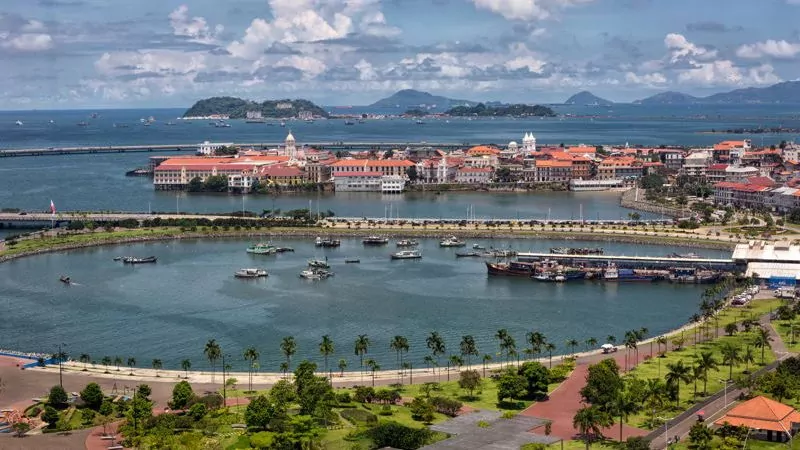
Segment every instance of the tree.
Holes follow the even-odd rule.
[[[199,177],[193,177],[189,182],[187,186],[187,190],[190,192],[202,192],[204,189],[204,185],[202,179]]]
[[[633,395],[627,389],[622,389],[617,394],[609,408],[619,419],[619,441],[623,442],[623,428],[624,422],[630,414],[635,413],[638,409],[638,405]]]
[[[769,372],[759,378],[759,384],[764,391],[769,393],[775,397],[780,403],[785,399],[789,399],[793,397],[798,385],[796,378],[784,371],[778,371],[774,372]]]
[[[68,399],[67,394],[63,387],[59,385],[54,385],[50,390],[48,398],[48,404],[55,408],[62,408],[66,406]]]
[[[599,436],[602,436],[602,428],[607,427],[613,424],[611,417],[605,412],[600,409],[596,406],[589,406],[580,409],[573,418],[573,427],[579,430],[579,433],[586,446],[587,450],[589,449],[592,442],[598,439]]]
[[[767,329],[761,326],[757,331],[754,341],[754,346],[761,349],[761,364],[764,365],[765,353],[765,349],[770,346],[770,342],[772,341],[772,337]]]
[[[540,399],[544,397],[547,393],[550,374],[547,368],[537,361],[527,361],[518,369],[518,373],[524,377],[526,381],[527,398]]]
[[[302,361],[294,372],[296,393],[301,415],[313,415],[319,418],[327,418],[331,409],[330,405],[334,400],[333,391],[328,380],[324,377],[319,377],[315,375],[317,367],[314,363],[307,361]]]
[[[706,450],[711,448],[711,442],[713,438],[713,433],[711,429],[706,426],[703,422],[698,422],[692,426],[689,432],[689,441],[695,449],[702,450]]]
[[[159,359],[153,359],[152,362],[152,367],[156,372],[156,377],[159,377],[158,370],[162,369],[163,365],[162,361]]]
[[[507,329],[500,329],[495,333],[494,337],[498,342],[499,350],[499,354],[502,358],[504,351],[507,351],[505,344],[509,335]],[[502,361],[500,364],[502,369]]]
[[[486,369],[488,362],[492,361],[492,356],[488,354],[484,354],[482,358],[483,370],[483,376],[485,379],[486,375]]]
[[[204,349],[204,353],[209,362],[212,367],[212,385],[214,382],[216,361],[220,359],[222,355],[222,351],[220,345],[216,343],[215,339],[210,339],[206,344]]]
[[[556,345],[553,343],[547,342],[544,347],[548,352],[549,364],[549,368],[552,368],[552,354],[555,349],[556,349]]]
[[[105,373],[109,373],[108,366],[112,364],[113,361],[111,357],[108,356],[104,356],[101,360],[101,364],[105,367]]]
[[[725,332],[728,336],[732,336],[738,331],[738,327],[736,323],[729,323],[724,328]]]
[[[676,390],[676,405],[680,404],[680,382],[690,383],[691,379],[691,367],[684,365],[683,360],[680,360],[676,362],[667,364],[668,371],[665,377],[668,386],[673,386]]]
[[[370,340],[366,334],[360,334],[356,339],[354,345],[354,353],[359,357],[360,365],[360,370],[362,374],[362,382],[363,380],[364,355],[368,353],[370,344]]]
[[[369,358],[366,362],[367,367],[369,367],[371,371],[372,375],[372,385],[374,388],[375,382],[375,376],[377,371],[380,370],[380,366],[375,359],[371,358]]]
[[[194,398],[194,393],[190,384],[184,380],[176,384],[173,388],[172,395],[172,399],[170,403],[171,408],[180,410],[186,408],[191,400]]]
[[[587,351],[592,349],[597,346],[598,341],[597,340],[597,339],[593,337],[589,337],[585,342],[587,347]]]
[[[181,367],[183,368],[181,369],[185,371],[185,378],[189,379],[188,378],[188,372],[191,368],[191,361],[188,359],[183,359],[181,362]]]
[[[726,342],[721,346],[720,350],[722,357],[722,362],[729,366],[729,376],[728,380],[733,380],[732,374],[733,366],[740,362],[741,358],[739,353],[740,349],[736,346],[728,342]]]
[[[413,419],[428,423],[432,422],[435,418],[433,405],[426,399],[421,397],[416,397],[407,405],[410,411]]]
[[[96,417],[95,411],[90,409],[85,409],[81,411],[81,425],[87,428],[92,426]]]
[[[57,410],[47,404],[44,409],[41,419],[48,424],[48,428],[55,428],[57,423],[59,419],[59,414]]]
[[[575,350],[579,343],[576,339],[570,339],[565,342],[566,346],[571,348],[572,350],[572,352],[570,352],[574,355],[575,354]]]
[[[460,344],[460,351],[462,356],[466,358],[468,367],[472,366],[471,365],[471,356],[478,356],[479,352],[474,338],[472,335],[463,335]]]
[[[91,363],[91,358],[89,354],[81,354],[79,358],[79,361],[84,364],[84,369],[82,370],[87,372],[88,368],[87,366],[90,361]]]
[[[427,348],[431,350],[433,357],[436,361],[437,367],[439,364],[439,356],[445,353],[446,347],[443,339],[438,332],[434,331],[426,338],[426,344]]]
[[[619,373],[619,367],[614,359],[608,358],[596,364],[589,366],[585,385],[580,392],[585,402],[591,404],[601,407],[612,403],[624,386],[623,381]]]
[[[228,185],[228,177],[225,175],[213,175],[208,177],[203,184],[203,190],[209,192],[223,192],[227,191]]]
[[[408,178],[410,183],[414,183],[418,178],[418,174],[416,165],[412,166],[410,166],[406,171],[406,175]]]
[[[126,363],[130,370],[130,375],[133,375],[133,368],[136,364],[136,359],[132,357],[129,357],[126,362]]]
[[[717,360],[713,357],[713,353],[709,351],[705,352],[701,352],[696,358],[696,364],[702,369],[703,373],[703,394],[705,395],[707,391],[708,371],[717,369]]]
[[[496,380],[497,388],[497,396],[498,402],[503,402],[505,398],[510,398],[512,402],[516,399],[524,397],[526,390],[526,378],[518,374],[514,369],[509,368]]]
[[[24,436],[31,429],[31,425],[27,422],[21,421],[13,424],[11,428],[15,433],[16,436],[20,438]]]
[[[465,370],[460,373],[460,377],[458,383],[460,388],[465,390],[469,392],[469,396],[472,397],[475,390],[479,388],[481,384],[481,379],[480,375],[477,370]]]
[[[405,336],[397,335],[391,341],[389,346],[391,351],[392,350],[396,352],[396,362],[398,370],[400,374],[400,384],[402,384],[402,376],[403,356],[403,352],[407,352],[410,348],[408,340]]]
[[[347,362],[346,360],[342,358],[343,359],[339,359],[338,364],[337,366],[340,371],[340,376],[344,377],[343,376],[343,373],[344,371],[347,367]]]
[[[103,393],[100,387],[97,383],[91,382],[80,392],[80,397],[82,401],[86,404],[86,406],[94,410],[98,410],[102,404],[104,399]]]
[[[286,336],[281,340],[280,348],[282,352],[286,359],[288,370],[291,370],[291,357],[296,353],[297,349],[297,345],[295,340],[293,336]]]
[[[121,357],[117,356],[116,355],[113,362],[116,367],[116,369],[119,373],[120,369],[120,366],[122,363],[123,362]]]
[[[334,344],[332,340],[329,335],[323,335],[319,347],[320,354],[322,354],[324,358],[325,372],[329,372],[329,378],[332,378],[329,369],[328,363],[328,359],[330,355],[334,354],[335,350]]]
[[[275,416],[275,410],[273,405],[264,395],[260,395],[251,401],[246,408],[244,416],[247,426],[262,429],[266,429]]]
[[[248,363],[248,390],[252,392],[252,378],[253,370],[255,362],[259,359],[260,355],[258,351],[254,346],[249,346],[243,353],[243,357]]]
[[[749,374],[749,365],[755,362],[755,360],[752,348],[750,346],[746,346],[741,356],[741,362],[745,363],[746,367],[745,368],[745,374]]]

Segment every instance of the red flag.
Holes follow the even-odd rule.
[[[50,204],[50,208],[51,214],[55,214],[56,213],[56,209],[53,201],[51,198]]]

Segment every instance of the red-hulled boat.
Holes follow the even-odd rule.
[[[494,263],[486,262],[487,269],[489,275],[511,276],[530,277],[535,274],[535,263],[531,262],[511,261],[507,263]]]

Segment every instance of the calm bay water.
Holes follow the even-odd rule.
[[[334,359],[347,358],[351,369],[359,365],[351,347],[357,334],[368,333],[373,345],[368,353],[385,368],[393,367],[394,355],[388,347],[391,336],[406,335],[411,343],[410,360],[419,368],[427,351],[423,340],[431,330],[437,330],[445,337],[448,353],[456,353],[461,335],[474,334],[482,353],[497,353],[493,335],[498,328],[508,328],[523,349],[525,331],[541,331],[564,352],[566,339],[603,338],[646,326],[654,335],[682,325],[697,308],[702,287],[662,284],[606,284],[581,282],[559,285],[537,283],[529,279],[489,278],[482,260],[454,258],[455,249],[441,249],[435,240],[422,241],[422,261],[390,261],[389,256],[395,247],[366,248],[357,240],[344,240],[340,249],[319,250],[308,240],[284,240],[275,244],[293,246],[297,252],[271,256],[246,255],[247,240],[155,243],[96,248],[24,258],[3,264],[0,280],[0,303],[5,313],[0,325],[0,347],[49,352],[60,342],[66,342],[71,356],[87,353],[98,360],[104,356],[134,357],[145,367],[154,358],[162,359],[167,368],[177,368],[182,358],[190,358],[194,368],[207,367],[201,352],[206,341],[214,337],[233,358],[236,369],[243,369],[241,350],[252,345],[260,349],[262,370],[277,371],[282,358],[278,347],[282,337],[292,335],[299,341],[296,359],[310,358],[322,362],[316,347],[322,334],[330,334],[337,345]],[[544,251],[552,246],[603,246],[608,254],[662,255],[685,248],[571,241],[483,240],[483,245],[510,246],[518,250]],[[310,282],[297,277],[308,258],[327,256],[336,275],[326,281]],[[159,256],[158,264],[132,267],[111,261],[117,255]],[[270,277],[260,280],[240,280],[233,277],[235,269],[258,266],[269,270]],[[77,284],[68,287],[57,281],[60,274],[69,274]],[[725,252],[697,248],[698,253],[711,257],[727,256]],[[344,257],[359,256],[362,264],[343,264]]]

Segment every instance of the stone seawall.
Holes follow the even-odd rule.
[[[678,209],[651,203],[646,201],[645,198],[646,190],[639,188],[631,188],[623,193],[620,200],[620,205],[623,207],[651,213],[660,214],[674,218],[682,217],[685,213]]]

